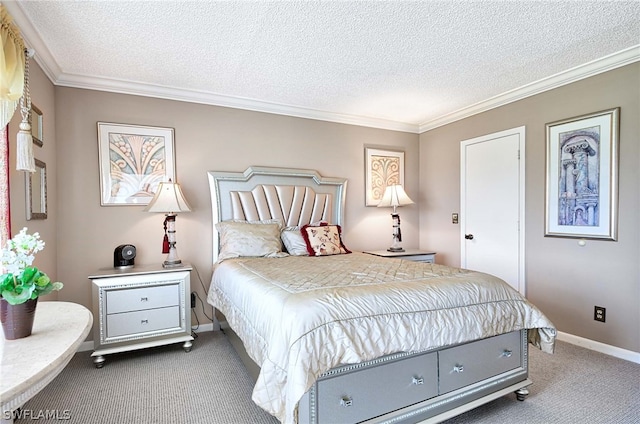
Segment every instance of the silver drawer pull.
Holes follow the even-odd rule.
[[[146,302],[148,301],[148,297],[141,297],[140,301],[142,302]]]
[[[503,357],[508,358],[512,356],[513,352],[510,350],[504,350],[500,356]]]
[[[456,365],[453,367],[453,371],[457,373],[462,373],[464,370],[464,366],[462,365]]]
[[[347,396],[342,397],[342,398],[340,402],[341,406],[345,407],[349,407],[352,406],[352,398]]]
[[[416,377],[414,376],[412,380],[412,384],[417,385],[423,385],[424,383],[424,378],[420,377]]]
[[[143,319],[142,321],[141,319],[141,324],[148,324],[148,319]]]

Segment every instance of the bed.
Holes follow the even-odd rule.
[[[523,401],[532,382],[528,377],[528,344],[552,354],[557,333],[552,323],[534,306],[502,280],[487,274],[440,265],[385,258],[349,251],[341,237],[347,180],[323,177],[313,170],[260,167],[251,167],[242,173],[208,171],[212,205],[213,274],[207,300],[222,318],[219,322],[256,379],[252,400],[283,423],[396,423],[439,422],[513,391]]]

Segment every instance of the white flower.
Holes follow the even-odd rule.
[[[9,273],[16,275],[20,274],[26,267],[32,266],[36,253],[44,249],[45,243],[41,240],[38,231],[32,235],[26,234],[27,228],[25,227],[16,235],[11,239],[7,241],[6,247],[2,249],[0,260],[3,268]]]

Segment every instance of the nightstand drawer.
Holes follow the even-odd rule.
[[[383,250],[373,251],[364,251],[364,253],[385,258],[391,258],[400,259],[418,262],[435,263],[436,252],[429,251],[416,249],[407,249],[403,251],[392,251],[392,252]]]
[[[434,263],[435,263],[435,254],[416,254],[418,255],[399,256],[400,259],[408,260],[417,262]]]
[[[519,367],[521,363],[521,335],[519,331],[509,333],[454,347],[438,352],[439,358],[440,386],[439,393],[443,394]]]
[[[150,332],[175,328],[180,331],[180,311],[178,306],[171,307],[107,315],[107,322],[106,335],[107,339],[117,337],[133,334],[142,334]]]
[[[180,299],[179,284],[175,284],[128,289],[112,290],[106,291],[106,314],[114,314],[118,313],[160,308],[177,305]]]

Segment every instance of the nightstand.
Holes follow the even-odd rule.
[[[423,250],[415,249],[407,249],[403,252],[391,252],[386,250],[368,251],[362,252],[364,253],[378,256],[388,258],[397,258],[407,260],[420,262],[435,263],[435,258],[436,252],[431,252]]]
[[[190,297],[190,279],[191,265],[185,264],[180,267],[164,268],[160,264],[149,266],[136,266],[122,269],[114,268],[102,269],[88,277],[92,282],[93,312],[96,323],[94,327],[94,363],[97,368],[101,368],[105,361],[104,355],[133,350],[181,342],[185,351],[189,352],[192,347]]]

